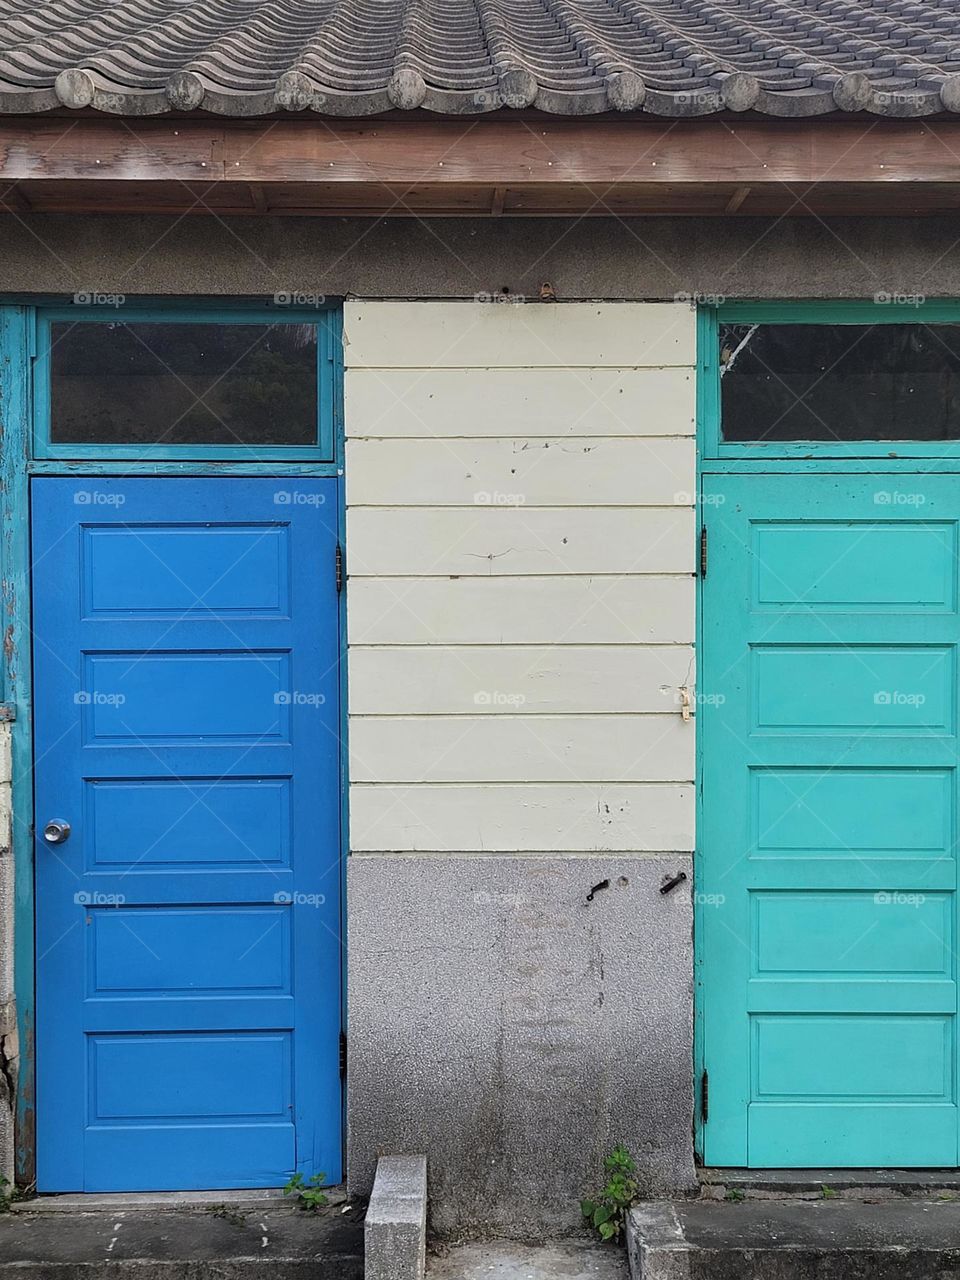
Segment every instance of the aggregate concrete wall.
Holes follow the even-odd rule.
[[[621,854],[586,856],[354,856],[349,862],[350,1068],[348,1077],[350,1181],[369,1192],[378,1152],[428,1154],[431,1226],[444,1235],[497,1232],[527,1237],[577,1228],[579,1197],[595,1186],[603,1156],[621,1138],[638,1158],[645,1193],[654,1196],[692,1186],[692,1009],[691,904],[688,892],[658,893],[664,875],[691,870],[689,855],[651,858]]]
[[[438,219],[240,218],[137,216],[0,215],[0,292],[269,295],[277,292],[382,297],[471,297],[507,286],[515,293],[537,299],[542,282],[550,282],[560,298],[671,299],[682,293],[740,297],[871,297],[880,292],[960,297],[960,251],[954,218],[734,218]]]

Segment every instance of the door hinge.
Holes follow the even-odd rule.
[[[699,571],[701,579],[705,579],[707,575],[707,528],[704,524],[700,529],[699,544]]]
[[[700,1083],[700,1098],[701,1120],[703,1124],[707,1123],[709,1111],[709,1089],[708,1074],[705,1069],[702,1073]]]
[[[339,1039],[339,1073],[342,1079],[346,1075],[347,1069],[347,1037],[345,1032],[341,1032]]]
[[[335,554],[335,565],[336,589],[338,593],[342,591],[344,582],[344,561],[342,544],[338,541],[336,545]]]

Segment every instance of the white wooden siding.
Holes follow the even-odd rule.
[[[353,646],[349,652],[351,712],[354,717],[369,715],[497,715],[521,710],[525,715],[548,714],[559,715],[673,713],[677,706],[677,688],[694,680],[694,650],[686,645],[562,645],[393,645]]]
[[[635,505],[673,506],[690,493],[690,477],[695,465],[694,440],[683,438],[567,438],[560,439],[408,440],[351,439],[346,447],[347,501],[351,505],[386,505],[500,507]]]
[[[410,438],[563,437],[688,435],[694,430],[693,371],[687,368],[668,368],[584,369],[542,368],[534,380],[526,369],[474,369],[390,370],[350,368],[351,433],[355,436]]]
[[[694,498],[694,315],[682,304],[509,304],[350,302],[345,309],[348,606],[352,849],[357,852],[562,853],[689,851],[693,840],[694,725],[680,719],[678,688],[693,683],[696,516]]]

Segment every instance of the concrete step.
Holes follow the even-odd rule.
[[[0,1280],[183,1280],[363,1280],[363,1206],[334,1204],[314,1215],[290,1204],[230,1202],[221,1194],[220,1202],[183,1208],[74,1208],[70,1210],[30,1212],[29,1202],[0,1217]]]
[[[627,1240],[632,1280],[957,1280],[960,1275],[960,1200],[899,1197],[878,1203],[841,1199],[720,1202],[704,1200],[647,1203],[636,1206],[629,1214]]]

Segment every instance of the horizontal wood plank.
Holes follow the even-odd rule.
[[[593,852],[688,852],[693,850],[694,788],[686,784],[622,784],[610,785],[448,786],[426,785],[352,785],[350,809],[351,848],[363,852],[418,852],[483,853],[541,851],[580,853]]]
[[[349,437],[407,437],[460,438],[520,435],[525,437],[654,436],[695,433],[695,379],[692,367],[642,368],[433,369],[395,370],[348,368],[345,377],[345,426]]]
[[[494,507],[637,505],[676,506],[691,502],[696,482],[695,442],[689,438],[620,438],[554,439],[511,438],[470,441],[388,440],[352,440],[347,442],[346,475],[348,505]]]
[[[459,715],[544,714],[658,713],[677,708],[678,687],[694,682],[694,652],[692,646],[598,645],[543,645],[539,646],[477,645],[450,646],[433,644],[421,646],[356,646],[348,650],[349,700],[352,715]]]
[[[355,717],[351,723],[351,782],[402,783],[407,782],[520,783],[694,781],[695,724],[683,721],[676,707],[671,714],[636,716],[553,716],[537,715],[429,717]]]
[[[684,302],[648,303],[507,304],[492,302],[386,302],[374,304],[348,300],[344,307],[345,364],[347,368],[407,369],[468,368],[541,368],[653,366],[694,366],[697,321],[694,310]]]
[[[696,524],[693,507],[679,505],[674,508],[500,507],[479,505],[473,509],[352,507],[347,516],[347,562],[350,576],[417,575],[502,576],[556,574],[693,573],[695,568]]]
[[[348,628],[350,644],[557,644],[692,643],[694,638],[695,579],[678,577],[439,578],[360,578],[351,582]]]

